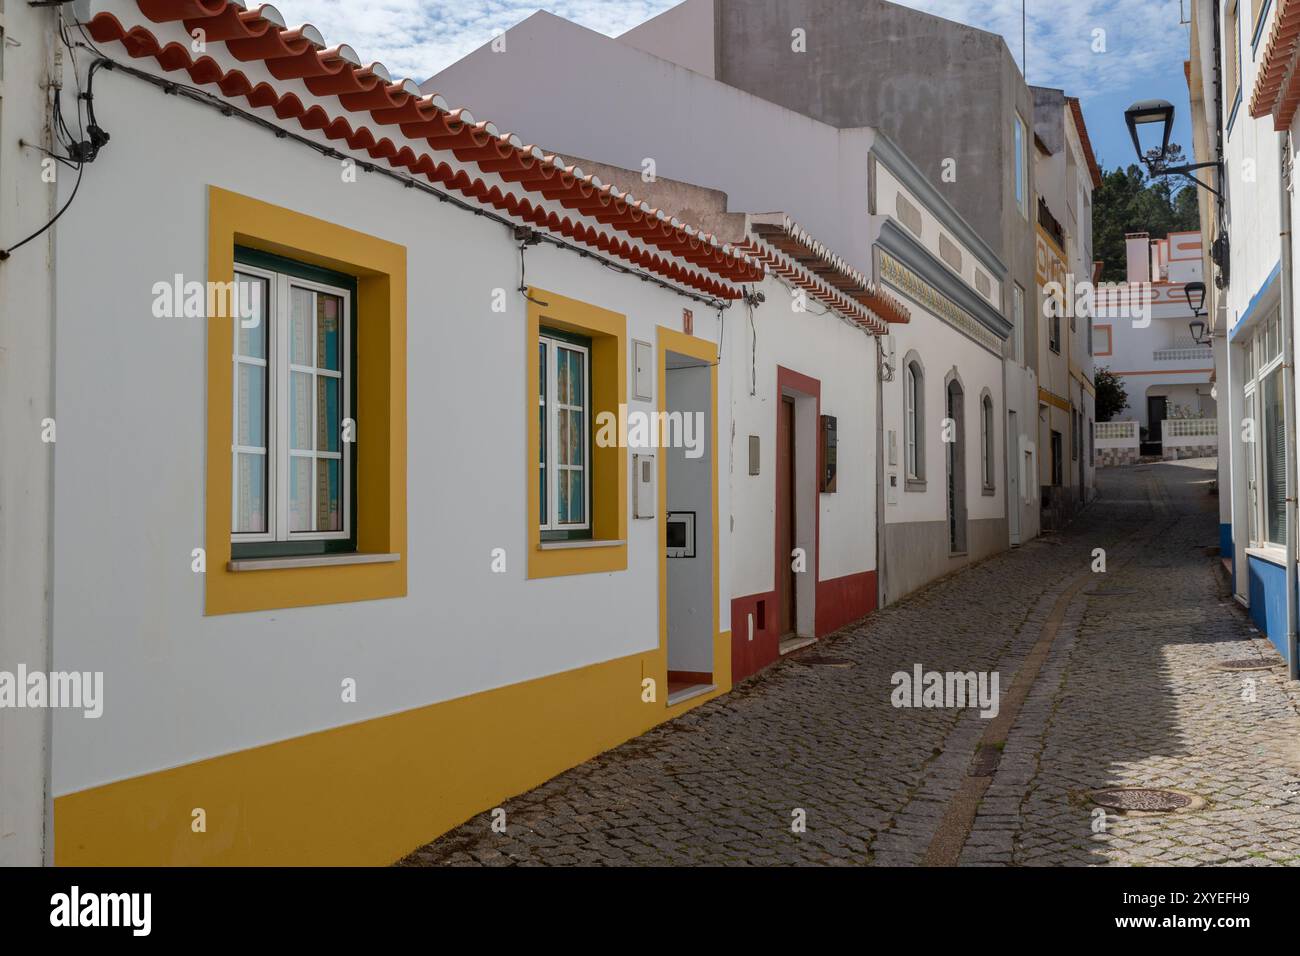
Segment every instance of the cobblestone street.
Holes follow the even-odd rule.
[[[402,861],[408,865],[722,864],[905,865],[1291,864],[1300,861],[1300,718],[1280,658],[1232,599],[1217,554],[1217,499],[1211,495],[1212,462],[1200,460],[1098,471],[1099,498],[1065,532],[1041,538],[918,592],[857,625],[783,661],[730,694],[505,803],[507,833],[493,833],[489,814],[478,816]],[[1002,712],[990,721],[973,708],[895,708],[891,675],[919,665],[926,671],[998,672]],[[1171,815],[1102,815],[1086,795],[1101,788],[1168,787],[1205,801]],[[1214,667],[1216,662],[1255,657],[1273,669],[1235,673]],[[1091,572],[1096,548],[1105,549],[1106,574]],[[800,810],[806,815],[806,832],[791,832]],[[815,663],[818,657],[842,659],[840,667]]]

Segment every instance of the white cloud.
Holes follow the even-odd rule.
[[[397,76],[424,80],[542,8],[535,0],[314,0],[277,0],[276,5],[291,26],[307,21],[320,28],[330,46],[345,42],[354,48],[365,62],[380,60]],[[607,35],[617,35],[674,6],[676,0],[550,0],[544,9]]]
[[[1179,68],[1188,51],[1187,27],[1180,26],[1180,0],[1070,0],[1053,3],[1028,0],[1028,79],[1032,84],[1059,87],[1086,100],[1099,92],[1140,86],[1145,80]],[[536,0],[282,0],[277,5],[291,24],[309,21],[322,30],[329,44],[348,43],[366,60],[381,60],[398,76],[425,79],[540,9]],[[898,0],[908,6],[1002,34],[1018,63],[1021,55],[1021,0]],[[673,6],[676,0],[549,0],[546,10],[608,35],[617,35]],[[1105,30],[1106,53],[1093,52],[1094,30]]]
[[[1099,93],[1141,86],[1143,81],[1180,69],[1189,49],[1188,27],[1180,25],[1180,0],[1069,0],[1063,3],[1041,3],[1036,0],[1025,0],[1027,16],[1023,32],[1027,35],[1027,78],[1030,84],[1060,88],[1085,100]],[[897,0],[905,5],[1001,34],[1017,63],[1022,61],[1022,0],[986,0],[980,3],[963,0]],[[1097,29],[1104,32],[1105,52],[1094,52]]]

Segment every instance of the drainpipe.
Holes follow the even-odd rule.
[[[877,362],[876,380],[876,544],[877,582],[877,609],[883,608],[887,596],[885,548],[885,484],[886,478],[883,403],[883,388],[887,357],[885,353],[883,336],[874,336]]]
[[[1300,680],[1300,663],[1297,638],[1297,559],[1296,440],[1296,406],[1293,295],[1293,271],[1291,233],[1292,214],[1291,201],[1290,132],[1283,132],[1279,137],[1280,168],[1279,181],[1281,317],[1283,360],[1284,410],[1286,478],[1285,482],[1286,530],[1286,546],[1285,550],[1286,626],[1289,676],[1291,680]]]

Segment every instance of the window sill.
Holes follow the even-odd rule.
[[[1283,568],[1286,566],[1285,547],[1263,546],[1246,547],[1245,552],[1248,556],[1260,559]]]
[[[540,551],[556,551],[601,548],[612,548],[626,545],[626,540],[581,540],[544,542],[540,542],[536,548]]]
[[[237,559],[230,560],[226,566],[229,572],[244,572],[321,567],[395,563],[401,560],[401,555],[393,553],[348,553],[287,557]]]
[[[989,497],[995,496],[996,492],[996,488],[991,486],[984,486],[982,489],[982,495]]]
[[[925,492],[927,489],[927,481],[920,479],[907,479],[905,483],[905,492]]]

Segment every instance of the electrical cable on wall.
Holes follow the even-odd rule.
[[[357,168],[401,183],[404,187],[418,190],[463,210],[505,226],[513,232],[521,227],[515,221],[460,199],[430,185],[374,163],[350,157],[331,147],[290,131],[268,120],[235,106],[227,101],[203,90],[157,76],[101,55],[96,64],[154,85],[169,95],[175,95],[218,110],[223,116],[239,118],[270,132],[278,138],[291,140],[331,159],[352,158]],[[610,260],[603,256],[546,233],[532,231],[537,244],[547,244],[595,261],[615,272],[636,277],[706,306],[723,310],[730,308],[732,302],[684,290],[659,277]]]
[[[513,228],[512,233],[514,238],[519,240],[520,272],[520,284],[517,291],[528,301],[544,308],[549,308],[549,303],[541,301],[531,295],[526,282],[526,267],[525,254],[528,247],[537,244],[541,241],[540,235],[527,227],[518,226]]]
[[[59,32],[60,38],[69,51],[73,76],[77,89],[76,111],[77,117],[77,134],[73,134],[65,119],[62,101],[62,90],[56,87],[52,99],[51,127],[55,138],[68,155],[64,156],[41,147],[35,147],[66,167],[77,169],[77,178],[67,201],[42,227],[9,247],[0,250],[0,262],[8,260],[14,252],[48,232],[70,208],[79,191],[86,165],[94,161],[111,136],[99,126],[94,112],[93,95],[94,74],[105,62],[102,58],[94,63],[88,73],[84,93],[76,70],[75,53],[61,22]],[[85,123],[82,118],[82,102],[86,110]]]

